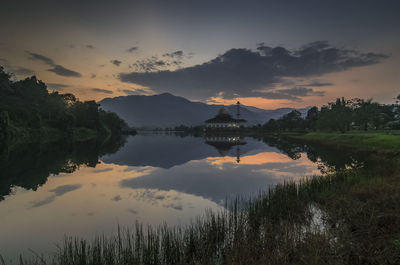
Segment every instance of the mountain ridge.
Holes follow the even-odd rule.
[[[136,95],[122,96],[111,98],[106,98],[98,102],[102,109],[115,112],[131,126],[138,128],[160,128],[173,127],[181,125],[194,126],[203,124],[205,120],[214,117],[218,112],[221,107],[226,107],[233,117],[236,112],[236,105],[216,105],[199,102],[191,101],[183,97],[173,95],[170,93],[162,93],[162,94],[146,96],[147,95]],[[249,125],[263,124],[272,118],[276,119],[295,109],[293,108],[280,108],[273,110],[267,110],[249,106],[242,105],[240,117],[247,120]],[[298,109],[304,116],[310,107]]]

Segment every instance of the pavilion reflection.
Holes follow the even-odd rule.
[[[205,139],[205,143],[212,146],[216,148],[219,154],[224,157],[230,154],[230,151],[235,147],[236,158],[236,162],[240,164],[240,159],[241,151],[240,146],[246,145],[248,143],[242,138],[244,137],[236,136],[206,136]]]

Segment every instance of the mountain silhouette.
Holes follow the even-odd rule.
[[[223,105],[212,105],[199,102],[190,101],[182,97],[175,96],[169,93],[163,93],[163,94],[148,96],[141,95],[123,96],[112,98],[106,98],[100,101],[99,103],[103,109],[115,112],[131,126],[139,128],[158,128],[173,127],[181,125],[193,126],[202,125],[204,121],[215,116]],[[276,119],[293,110],[293,108],[283,108],[272,110],[266,110],[253,107],[242,106],[240,118],[246,119],[248,125],[263,124],[272,118]],[[225,106],[232,115],[236,115],[236,105]],[[307,113],[308,108],[298,110],[303,114]]]

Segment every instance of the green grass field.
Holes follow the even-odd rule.
[[[364,133],[360,132],[338,133],[330,133],[314,132],[299,136],[294,137],[300,139],[307,141],[313,142],[321,144],[341,146],[345,146],[354,148],[362,150],[375,150],[379,151],[400,152],[400,134],[378,133]]]

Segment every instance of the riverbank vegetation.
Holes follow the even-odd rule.
[[[276,120],[272,119],[265,123],[261,129],[265,131],[274,132],[309,132],[316,131],[333,132],[364,131],[362,132],[381,130],[400,130],[400,108],[397,104],[380,104],[371,100],[355,99],[347,100],[343,98],[338,98],[336,102],[332,102],[320,109],[313,107],[309,109],[306,116],[302,117],[301,113],[295,110],[287,114]]]
[[[287,114],[276,120],[272,119],[262,126],[254,127],[248,130],[263,134],[275,134],[281,136],[287,136],[326,146],[349,147],[359,150],[371,150],[381,152],[391,152],[398,153],[400,149],[400,108],[399,106],[400,94],[394,104],[380,104],[371,100],[354,99],[348,100],[342,98],[328,104],[320,109],[313,107],[309,109],[305,117],[302,117],[301,113],[295,110]]]
[[[90,242],[82,239],[67,238],[49,264],[205,264],[400,264],[400,202],[399,161],[383,159],[382,157],[371,157],[366,167],[349,169],[322,176],[305,179],[297,183],[291,182],[280,184],[250,201],[246,199],[237,199],[227,209],[217,213],[208,212],[188,226],[170,227],[163,225],[157,228],[147,227],[137,223],[130,230],[118,228],[118,233],[112,237],[99,237]],[[40,256],[33,261],[23,261],[23,264],[46,264]]]
[[[125,122],[114,113],[99,109],[99,105],[94,101],[89,101],[81,102],[72,94],[63,94],[56,91],[50,92],[47,88],[46,84],[39,80],[35,76],[21,80],[14,81],[11,75],[7,73],[0,66],[0,143],[15,144],[33,142],[52,142],[67,139],[73,141],[84,141],[95,138],[107,138],[129,130]]]

